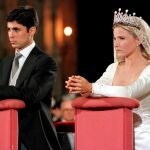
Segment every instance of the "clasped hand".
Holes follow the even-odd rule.
[[[66,85],[65,87],[69,90],[69,93],[76,93],[76,94],[78,93],[83,94],[87,93],[91,93],[92,89],[92,84],[86,79],[85,78],[78,75],[74,75],[70,77],[68,77],[68,79],[69,80],[65,81]]]

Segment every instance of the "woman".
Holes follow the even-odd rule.
[[[150,150],[150,143],[149,145],[150,139],[150,35],[150,29],[147,23],[142,19],[133,15],[128,15],[126,10],[126,13],[122,13],[120,8],[119,11],[114,14],[113,32],[114,38],[114,52],[115,62],[109,65],[108,67],[101,77],[94,83],[90,83],[84,78],[80,76],[73,76],[69,77],[68,81],[66,81],[66,87],[70,93],[80,93],[81,95],[88,96],[100,97],[104,96],[111,97],[124,97],[135,98],[140,101],[140,107],[133,110],[136,115],[134,126],[135,134],[135,150]]]

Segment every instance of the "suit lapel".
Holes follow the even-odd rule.
[[[16,85],[17,87],[21,85],[21,84],[24,80],[32,71],[34,66],[35,66],[36,62],[37,58],[38,60],[37,55],[37,51],[38,51],[36,47],[31,51],[31,52],[25,62],[21,70],[17,80]]]
[[[0,83],[3,85],[8,85],[9,81],[10,75],[12,65],[13,57],[15,56],[8,56],[5,60],[5,62],[3,68],[4,69],[0,68],[1,72],[0,70],[1,73],[0,78]]]

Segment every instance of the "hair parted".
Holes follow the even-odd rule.
[[[39,19],[36,11],[32,6],[27,5],[25,6],[21,6],[9,12],[8,17],[7,15],[6,21],[9,22],[15,21],[22,25],[27,27],[27,29],[28,29],[34,26],[37,27],[38,27],[39,23]]]

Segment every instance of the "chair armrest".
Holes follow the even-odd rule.
[[[100,97],[95,98],[89,97],[79,97],[75,99],[72,104],[73,107],[79,109],[99,109],[110,108],[108,109],[113,108],[127,108],[131,109],[139,107],[139,105],[140,105],[138,100],[131,98],[114,97],[104,97],[98,98]]]
[[[56,126],[56,131],[59,132],[75,132],[75,126],[74,122],[70,122],[68,121],[64,122],[58,121],[60,122],[54,122],[55,128]]]
[[[25,108],[25,104],[22,100],[16,99],[3,99],[5,100],[1,100],[0,103],[0,110],[11,109],[20,109]]]

